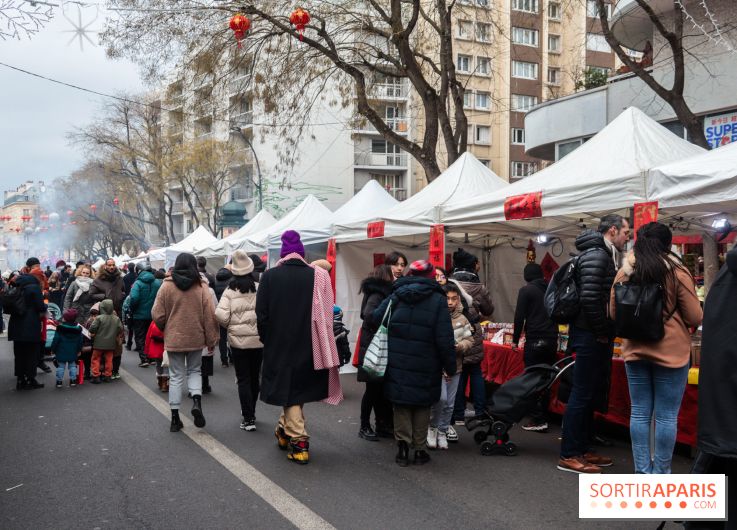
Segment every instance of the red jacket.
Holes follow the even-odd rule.
[[[146,336],[144,348],[144,354],[150,359],[159,359],[163,358],[164,346],[164,335],[156,325],[154,322],[151,322]]]

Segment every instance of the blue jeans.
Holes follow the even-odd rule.
[[[56,370],[56,381],[62,381],[65,373],[65,369],[68,365],[69,370],[69,374],[70,382],[72,381],[76,382],[78,375],[78,367],[76,362],[58,362],[58,366]]]
[[[645,360],[625,362],[631,403],[630,430],[635,473],[652,474],[670,474],[672,457],[677,435],[677,418],[688,377],[688,365],[678,368],[669,368]],[[654,451],[651,455],[650,440],[651,421],[654,415],[655,422]]]
[[[438,428],[439,432],[447,433],[452,417],[455,405],[456,395],[459,386],[458,383],[461,374],[457,373],[447,380],[443,377],[441,383],[441,395],[440,400],[431,407],[430,426]]]
[[[597,342],[595,334],[590,331],[571,327],[570,340],[571,350],[576,353],[573,378],[573,386],[563,418],[561,450],[560,457],[569,458],[582,455],[588,452],[593,422],[595,400],[603,385],[607,383],[607,376],[612,356],[612,349],[610,343]]]
[[[473,401],[475,414],[480,415],[484,414],[486,407],[485,382],[481,371],[480,362],[476,364],[464,364],[463,369],[460,375],[458,387],[455,400],[455,405],[453,415],[453,420],[463,420],[466,407],[465,389],[470,377],[471,393],[471,398]]]

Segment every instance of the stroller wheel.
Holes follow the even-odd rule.
[[[474,433],[474,441],[478,444],[480,444],[484,442],[488,437],[488,433],[484,431],[478,431]]]
[[[482,455],[487,456],[493,455],[496,451],[495,446],[494,444],[488,441],[483,441],[480,446],[480,450]]]
[[[508,428],[506,424],[500,421],[496,421],[492,424],[492,428],[491,430],[493,434],[500,438],[507,432]]]
[[[506,456],[516,456],[517,454],[517,447],[515,443],[511,442],[506,442],[504,445],[504,451]]]

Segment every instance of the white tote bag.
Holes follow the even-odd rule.
[[[388,361],[388,328],[391,317],[391,311],[392,301],[390,300],[387,307],[378,330],[373,337],[366,351],[362,367],[371,378],[380,379],[384,377]]]

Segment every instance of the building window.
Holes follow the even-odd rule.
[[[472,39],[473,26],[473,22],[463,20],[459,20],[457,27],[458,28],[457,35],[458,38],[468,40]]]
[[[591,71],[593,73],[606,75],[607,77],[611,74],[611,69],[609,68],[597,66],[587,66],[587,70]]]
[[[524,28],[518,27],[513,27],[512,32],[512,43],[519,44],[529,46],[538,47],[538,31],[533,29]]]
[[[512,0],[512,8],[513,10],[529,12],[534,13],[538,13],[538,0]]]
[[[471,73],[471,69],[472,57],[467,55],[463,55],[459,54],[457,57],[457,68],[459,72]]]
[[[476,57],[476,75],[490,75],[490,59],[487,57]]]
[[[491,161],[487,159],[479,159],[479,163],[480,162],[485,166],[490,169],[491,169]]]
[[[511,105],[511,110],[518,112],[525,112],[527,111],[538,103],[538,98],[535,96],[515,94],[512,94]]]
[[[473,93],[470,91],[466,90],[465,92],[464,90],[464,101],[463,105],[465,109],[472,109],[473,107],[472,103],[473,97]]]
[[[192,232],[193,230],[193,224],[192,219],[187,219],[186,222],[186,233],[188,234]]]
[[[482,7],[488,7],[489,3],[489,0],[476,0],[477,5],[478,5]]]
[[[474,134],[474,128],[472,124],[469,124],[467,128],[467,143],[469,144],[473,144]]]
[[[548,51],[552,53],[560,53],[561,49],[561,39],[560,35],[548,34]]]
[[[537,171],[537,164],[533,162],[527,162],[513,161],[511,164],[511,177],[516,178],[521,178],[529,176]]]
[[[477,144],[486,145],[490,144],[491,132],[490,127],[486,126],[476,125],[475,143]]]
[[[587,17],[595,18],[599,18],[599,14],[598,1],[596,0],[587,0]],[[612,10],[611,4],[606,4],[607,14],[608,18],[611,18]]]
[[[476,40],[482,42],[491,42],[491,25],[486,23],[476,23]]]
[[[476,100],[475,105],[476,109],[481,109],[485,110],[490,108],[490,94],[487,92],[476,92]]]
[[[554,20],[561,20],[561,7],[560,3],[556,2],[548,2],[548,15],[549,19]]]
[[[371,179],[375,180],[386,190],[390,193],[398,200],[404,200],[406,197],[406,190],[404,187],[404,179],[402,174],[372,174],[369,175]]]
[[[586,37],[586,49],[592,51],[605,52],[610,53],[611,49],[605,38],[604,34],[588,33]]]
[[[548,67],[548,76],[547,80],[549,84],[554,85],[560,85],[561,79],[561,70],[562,69],[558,68]]]
[[[579,139],[575,140],[556,144],[556,162],[569,154],[582,145],[582,141]]]
[[[535,80],[538,78],[538,64],[529,62],[517,61],[512,61],[512,76],[519,78]]]
[[[525,141],[525,134],[523,128],[511,128],[511,143],[515,145],[524,145]]]

